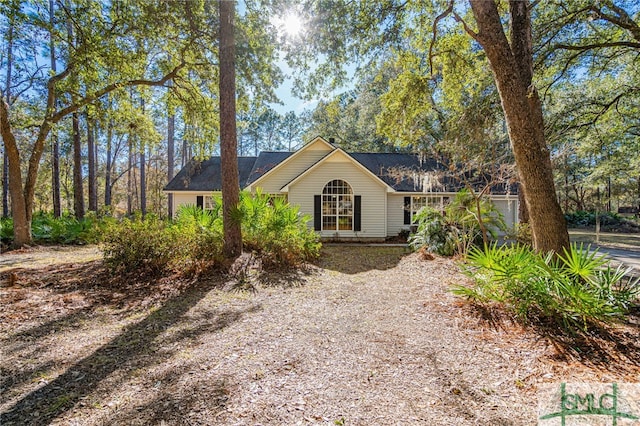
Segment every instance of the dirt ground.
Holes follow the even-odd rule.
[[[536,423],[539,387],[562,382],[640,382],[640,318],[635,314],[629,323],[584,339],[550,336],[539,330],[522,328],[503,316],[473,309],[448,292],[450,285],[467,282],[454,260],[438,258],[428,262],[400,247],[367,247],[325,246],[320,262],[302,271],[252,275],[242,287],[229,291],[226,278],[220,275],[189,281],[175,276],[154,280],[109,275],[99,259],[44,255],[61,261],[27,269],[16,260],[0,274],[0,425],[12,425],[409,425],[527,425]]]

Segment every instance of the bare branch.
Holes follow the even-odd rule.
[[[454,11],[453,10],[453,14],[455,21],[462,24],[465,31],[466,32],[475,40],[479,43],[480,43],[479,35],[474,30],[470,28],[464,20]]]

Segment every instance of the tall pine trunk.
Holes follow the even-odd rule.
[[[8,108],[11,104],[11,89],[13,60],[13,45],[14,23],[13,17],[11,17],[9,21],[9,27],[7,33],[7,66],[5,88],[5,93],[7,105],[7,114],[8,112]],[[6,141],[4,144],[4,149],[2,175],[2,217],[9,217],[10,214],[9,209],[9,155],[7,151]]]
[[[175,136],[175,115],[171,112],[168,117],[167,128],[167,156],[168,160],[167,171],[167,182],[171,181],[174,176]],[[168,216],[170,219],[173,218],[174,209],[173,200],[173,194],[169,193],[168,196]]]
[[[85,211],[84,202],[84,192],[82,176],[82,147],[79,124],[79,114],[75,111],[72,115],[73,161],[73,178],[74,200],[74,208],[75,216],[78,220],[84,218]]]
[[[92,119],[87,114],[86,118],[87,122],[87,156],[88,178],[88,210],[90,211],[97,212],[98,208],[97,183],[96,180],[96,155],[95,134],[96,128]]]
[[[129,135],[128,140],[128,158],[127,181],[127,213],[130,217],[133,213],[133,163],[133,146],[131,138],[131,135]]]
[[[226,257],[231,259],[239,256],[242,251],[241,223],[233,219],[233,210],[239,205],[239,183],[237,153],[235,71],[235,50],[234,27],[235,1],[229,1],[219,0],[220,23],[219,46],[220,73],[219,80],[220,112],[220,144],[221,162],[224,241],[223,250]]]
[[[56,218],[60,217],[62,212],[61,205],[60,180],[60,151],[57,131],[54,129],[51,134],[52,168],[52,195],[53,213]],[[55,20],[55,4],[54,0],[49,0],[50,26],[50,50],[51,68],[53,75],[57,74],[57,69],[55,49],[55,43],[53,31]],[[57,104],[56,94],[54,92],[54,104]]]
[[[495,0],[470,0],[472,10],[478,26],[478,34],[471,34],[482,45],[490,64],[501,100],[507,124],[508,131],[524,192],[532,234],[534,247],[537,251],[562,253],[563,249],[569,247],[569,239],[565,219],[557,199],[549,150],[545,140],[542,107],[536,88],[532,83],[533,66],[530,6],[528,1],[510,0],[511,26],[510,30],[511,42],[507,40]]]
[[[146,173],[146,154],[144,144],[141,144],[141,147],[139,155],[140,184],[140,207],[143,218],[147,212],[147,196]]]
[[[105,191],[104,200],[105,206],[111,206],[112,193],[111,192],[112,170],[112,149],[113,127],[113,122],[110,118],[108,125],[106,136],[106,154],[105,177]]]

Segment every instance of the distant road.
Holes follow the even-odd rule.
[[[595,231],[579,229],[570,229],[570,235],[571,241],[588,243],[598,248],[599,252],[605,254],[613,260],[632,267],[637,270],[637,275],[640,275],[640,234],[614,233],[600,233],[599,243],[596,243],[596,236]]]

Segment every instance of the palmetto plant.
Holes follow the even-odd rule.
[[[519,245],[499,247],[495,244],[483,249],[473,248],[467,256],[466,271],[475,279],[474,287],[455,286],[452,291],[477,303],[499,302],[523,320],[537,318],[558,321],[567,329],[584,329],[593,323],[610,321],[624,316],[640,295],[640,279],[629,278],[629,270],[622,267],[612,268],[603,256],[588,246],[574,244],[561,255],[535,253],[528,247]]]

